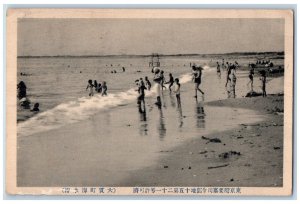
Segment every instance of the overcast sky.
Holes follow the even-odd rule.
[[[200,54],[215,53],[241,52],[280,51],[284,50],[284,19],[21,19],[18,23],[18,56],[67,55],[94,55],[125,54],[150,54],[154,52],[162,54],[183,54],[196,53]]]

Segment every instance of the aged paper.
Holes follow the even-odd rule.
[[[292,195],[293,135],[293,14],[292,10],[210,9],[9,9],[7,13],[6,54],[7,58],[6,71],[7,126],[6,139],[6,192],[10,194],[57,195],[227,195],[233,196],[258,195]],[[165,80],[159,75],[159,82],[155,78],[158,70],[163,70]]]

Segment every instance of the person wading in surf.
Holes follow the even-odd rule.
[[[161,82],[162,80],[159,68],[155,67],[153,70],[154,74],[154,76],[153,80],[156,85],[156,87],[157,91],[156,89],[157,101],[155,103],[160,109],[161,105],[161,95],[160,97],[161,93],[160,95],[161,89]]]
[[[202,71],[203,68],[201,67],[197,67],[194,65],[193,67],[192,65],[193,75],[193,79],[195,86],[195,96],[193,97],[197,98],[197,91],[198,91],[203,94],[205,93],[199,88],[199,87],[201,83]]]

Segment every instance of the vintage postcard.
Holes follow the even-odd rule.
[[[6,17],[6,46],[6,83],[7,124],[6,141],[6,192],[10,194],[57,195],[175,195],[215,196],[276,195],[287,196],[292,194],[293,136],[293,14],[293,10],[206,9],[8,9]]]

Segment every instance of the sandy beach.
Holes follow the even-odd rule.
[[[263,122],[255,123],[242,123],[235,129],[208,135],[206,137],[211,139],[216,138],[222,139],[220,143],[208,142],[200,137],[189,140],[183,145],[163,153],[163,158],[154,166],[137,171],[122,185],[127,186],[133,185],[146,186],[227,186],[258,187],[267,186],[271,187],[282,186],[283,154],[283,118],[281,114],[283,110],[283,96],[278,96],[274,95],[266,98],[255,98],[229,99],[211,102],[206,105],[219,106],[228,106],[234,108],[250,108],[267,114],[268,116]]]

